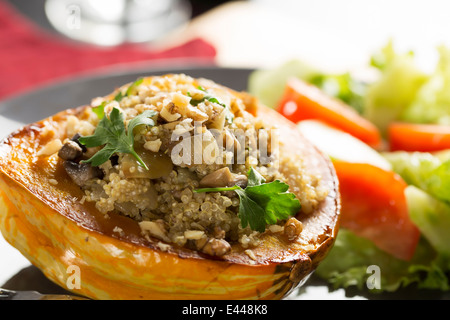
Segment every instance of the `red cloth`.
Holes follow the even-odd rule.
[[[107,48],[73,42],[49,33],[35,25],[20,14],[6,2],[0,0],[0,99],[12,94],[31,88],[36,85],[70,75],[78,74],[97,69],[130,62],[158,61],[162,59],[183,58],[194,58],[213,63],[216,51],[210,44],[200,39],[195,39],[176,47],[165,50],[151,50],[148,45],[122,45],[118,47]]]

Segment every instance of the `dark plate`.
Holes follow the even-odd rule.
[[[115,88],[125,83],[131,82],[142,76],[167,74],[168,73],[184,73],[193,77],[200,77],[207,78],[236,90],[246,90],[248,77],[252,70],[236,68],[222,68],[211,66],[198,65],[186,67],[141,67],[126,71],[122,69],[105,72],[64,81],[41,87],[39,89],[21,94],[4,101],[0,102],[0,139],[22,125],[40,120],[63,110],[91,103],[91,99],[108,94]],[[33,266],[27,266],[21,259],[9,259],[9,255],[19,254],[0,238],[0,282],[0,286],[6,289],[15,290],[34,290],[44,293],[64,293],[64,289],[57,286],[45,278],[39,270]],[[354,289],[346,290],[341,289],[333,290],[323,281],[312,276],[304,287],[290,295],[287,299],[427,299],[439,299],[444,298],[440,292],[422,291],[412,288],[391,294],[376,295]],[[3,268],[8,269],[5,275]]]

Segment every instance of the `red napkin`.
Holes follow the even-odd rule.
[[[36,85],[70,75],[78,74],[108,66],[132,62],[157,61],[175,58],[194,58],[213,63],[216,51],[210,44],[201,39],[195,39],[176,47],[165,50],[151,50],[149,46],[129,44],[111,48],[106,48],[84,44],[76,43],[54,35],[38,27],[21,15],[7,3],[0,0],[0,98],[31,88]]]

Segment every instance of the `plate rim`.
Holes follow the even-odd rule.
[[[177,71],[178,74],[183,71],[196,70],[226,70],[247,71],[249,72],[257,70],[255,68],[251,68],[227,66],[221,66],[213,62],[202,59],[179,59],[176,58],[172,59],[163,59],[157,62],[148,62],[122,63],[110,66],[102,67],[87,71],[58,77],[54,78],[6,95],[0,98],[0,114],[8,105],[13,103],[18,100],[25,99],[29,96],[48,90],[56,89],[59,87],[63,87],[97,79],[105,79],[109,77],[116,77],[123,76],[134,73],[169,73]]]

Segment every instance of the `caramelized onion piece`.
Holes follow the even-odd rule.
[[[147,166],[149,170],[147,170],[139,164],[135,157],[129,154],[125,154],[122,159],[121,164],[121,168],[126,178],[143,178],[156,179],[168,175],[172,170],[173,164],[169,156],[163,153],[159,152],[153,152],[146,150],[135,150]]]

